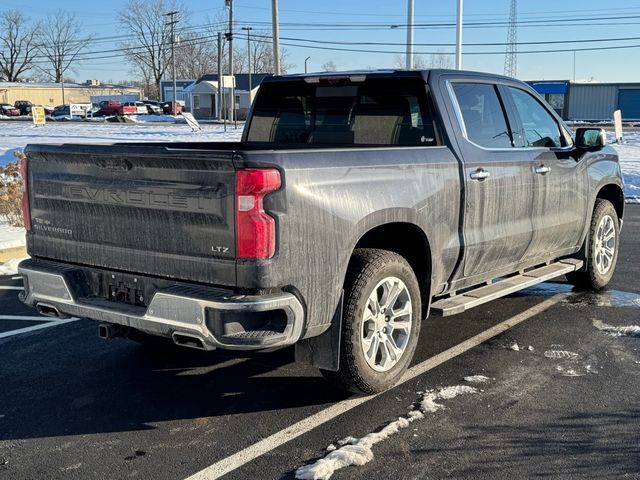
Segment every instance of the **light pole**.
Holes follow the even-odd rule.
[[[251,30],[254,28],[250,27],[242,27],[242,31],[243,30],[247,31],[247,37],[248,59],[248,70],[249,92],[249,96],[251,102],[251,92],[252,88],[251,75],[251,53],[250,36]]]
[[[307,62],[311,57],[309,56],[307,57],[306,57],[304,62],[305,74],[307,73]]]
[[[274,67],[274,75],[280,75],[281,71],[280,59],[279,40],[279,21],[278,4],[278,0],[272,0],[272,27],[273,45]]]
[[[406,70],[412,70],[414,65],[413,53],[414,33],[414,0],[408,0],[407,28],[407,34],[406,57]]]
[[[178,22],[175,19],[175,15],[177,15],[178,11],[173,11],[166,14],[164,15],[170,17],[170,20],[168,24],[172,30],[170,31],[171,37],[171,47],[172,69],[172,105],[171,112],[174,116],[177,114],[177,97],[176,74],[175,51],[175,24]]]
[[[230,87],[231,106],[230,111],[230,115],[234,122],[235,128],[237,129],[236,115],[235,110],[235,81],[234,76],[233,53],[233,0],[225,0],[225,5],[229,7],[229,30],[228,34],[229,50],[229,74],[232,79],[232,83]]]
[[[456,69],[461,71],[462,67],[462,41],[463,19],[463,0],[457,0],[457,12],[456,35]]]

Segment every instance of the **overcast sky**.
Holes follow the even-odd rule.
[[[321,2],[297,0],[280,0],[281,42],[285,44],[324,46],[302,42],[308,40],[335,42],[330,47],[403,52],[406,35],[406,0],[325,0]],[[640,0],[547,0],[519,1],[518,42],[585,40],[632,37],[640,37]],[[465,0],[465,41],[463,67],[467,69],[503,73],[505,45],[473,47],[473,43],[502,43],[506,42],[509,0]],[[126,34],[119,29],[115,14],[125,6],[127,0],[93,1],[63,0],[0,0],[0,10],[15,8],[36,19],[61,7],[72,12],[81,20],[87,33],[98,38]],[[608,42],[519,45],[517,76],[522,79],[573,79],[573,52],[526,54],[529,50],[577,49],[621,45],[640,46],[639,39]],[[592,51],[577,51],[576,56],[576,80],[593,78],[598,81],[640,81],[640,47],[623,49]],[[449,25],[431,26],[439,23],[450,24],[455,21],[456,0],[415,0],[416,24],[432,24],[416,28],[415,43],[444,44],[440,46],[415,46],[416,52],[454,52],[455,28]],[[341,69],[380,68],[393,66],[395,54],[339,51],[284,45],[288,52],[287,63],[295,65],[291,72],[304,71],[304,58],[309,56],[309,71],[320,70],[324,63],[331,60]],[[121,57],[85,61],[72,76],[81,81],[91,78],[115,81],[129,78],[128,68]],[[270,0],[234,0],[237,27],[248,25],[258,29],[270,29],[271,13]],[[192,13],[191,24],[200,26],[223,11],[224,0],[191,0],[183,2]],[[90,50],[104,50],[117,47],[113,40],[101,40],[100,44],[91,46]],[[345,42],[379,42],[387,45],[349,45]],[[498,55],[476,55],[471,52],[493,52]],[[247,41],[239,40],[239,48],[245,47]],[[601,18],[597,21],[572,20]],[[488,22],[502,25],[481,25]],[[555,21],[553,27],[545,20]]]

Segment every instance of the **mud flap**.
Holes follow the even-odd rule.
[[[297,342],[295,346],[295,360],[298,362],[308,364],[324,370],[333,371],[338,371],[339,367],[341,334],[343,306],[343,295],[341,295],[336,311],[333,316],[330,328],[320,335]]]

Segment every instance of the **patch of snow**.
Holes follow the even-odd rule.
[[[333,444],[331,444],[326,447],[326,451],[331,452],[337,449],[337,447]]]
[[[482,375],[471,375],[473,376],[468,376],[464,377],[464,381],[472,383],[483,383],[489,381],[490,379],[489,377]]]
[[[358,440],[358,438],[352,436],[348,436],[336,442],[339,446],[343,446],[349,444],[355,444]]]
[[[561,350],[549,350],[544,352],[544,355],[546,358],[557,359],[573,360],[578,358],[580,354],[573,352]]]
[[[514,351],[519,351],[520,349],[519,345],[515,342],[508,347],[508,348]]]
[[[12,259],[4,263],[0,264],[0,275],[14,275],[18,273],[18,264],[26,258],[21,258],[19,259]]]
[[[578,377],[586,375],[586,373],[576,371],[574,368],[570,368],[566,369],[565,368],[561,366],[557,366],[556,369],[562,376],[571,377]]]
[[[530,345],[529,345],[527,349],[530,351],[534,351],[534,347]]]
[[[623,336],[640,337],[640,326],[634,325],[626,326],[622,326],[618,327],[607,324],[594,318],[593,323],[594,327],[610,335],[618,337]]]
[[[325,480],[330,478],[336,470],[349,466],[362,466],[374,458],[372,447],[409,426],[413,422],[424,419],[426,413],[432,413],[445,407],[435,400],[446,400],[454,398],[460,395],[478,393],[477,389],[467,386],[450,386],[439,390],[426,392],[420,402],[420,410],[411,410],[406,416],[397,418],[379,431],[370,433],[361,438],[348,437],[344,438],[345,444],[339,448],[330,452],[324,457],[311,464],[300,467],[295,471],[295,478],[301,480]]]
[[[0,250],[20,247],[25,245],[25,229],[21,227],[13,227],[8,222],[0,221]]]

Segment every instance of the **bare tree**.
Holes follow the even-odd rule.
[[[337,67],[335,63],[336,62],[330,61],[324,63],[321,67],[323,71],[329,72],[333,72],[337,71]]]
[[[184,79],[197,79],[206,74],[213,73],[217,71],[217,47],[215,43],[217,40],[212,40],[210,35],[201,33],[189,33],[181,37],[176,49],[176,61],[177,77]]]
[[[430,54],[428,58],[424,56],[418,55],[414,55],[414,69],[418,70],[431,68],[448,69],[453,68],[452,54],[449,54],[442,51],[437,51],[439,52]],[[396,55],[394,58],[393,66],[398,69],[405,69],[405,55]]]
[[[75,68],[79,62],[77,57],[89,46],[91,39],[81,37],[83,33],[81,24],[72,13],[62,10],[47,16],[45,20],[46,28],[41,28],[38,37],[38,51],[44,59],[42,64],[37,68],[55,82],[63,81],[67,71]]]
[[[2,33],[0,36],[0,79],[13,82],[19,80],[21,75],[32,68],[32,64],[37,47],[36,35],[37,29],[37,24],[32,24],[28,20],[21,12],[14,10],[9,10],[0,14],[0,30]]]
[[[177,31],[187,24],[188,14],[182,5],[175,0],[129,0],[122,10],[118,14],[120,29],[130,38],[119,44],[134,72],[144,79],[149,78],[152,89],[147,91],[150,97],[159,98],[160,90],[160,83],[171,61],[170,54],[171,41],[167,13],[171,11],[178,11],[176,18],[178,25]]]

